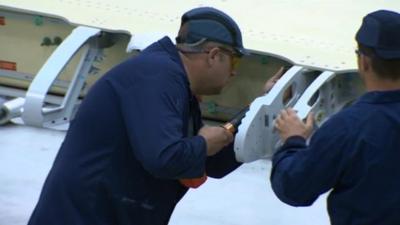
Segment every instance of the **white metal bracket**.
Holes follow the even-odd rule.
[[[310,112],[314,110],[318,106],[320,106],[323,99],[321,96],[315,96],[323,85],[331,80],[336,74],[330,71],[325,71],[306,89],[304,93],[299,99],[295,105],[293,109],[298,112],[297,113],[297,114],[301,119],[305,119]],[[312,101],[313,98],[316,98],[315,101]]]
[[[279,139],[274,129],[274,119],[281,109],[288,106],[293,106],[300,96],[315,77],[309,76],[303,68],[299,66],[294,66],[284,74],[278,81],[268,94],[261,97],[256,98],[251,104],[248,111],[242,121],[235,138],[234,149],[237,160],[241,162],[249,162],[264,158],[269,158],[274,153],[275,145]],[[290,99],[286,104],[284,100],[285,93],[288,88],[291,88],[292,92]]]
[[[295,105],[294,108],[301,119],[305,119],[310,112],[314,112],[316,129],[317,128],[332,115],[342,109],[353,100],[362,94],[364,90],[362,86],[361,81],[356,73],[347,73],[339,74],[329,71],[325,71],[306,89],[304,93],[299,99]]]
[[[267,95],[255,99],[251,105],[249,110],[244,117],[236,135],[234,148],[237,160],[241,162],[249,162],[263,158],[270,158],[280,145],[279,137],[274,128],[274,121],[276,116],[280,110],[286,107],[293,107],[297,112],[300,118],[304,119],[312,110],[315,114],[316,129],[329,117],[342,109],[352,101],[364,92],[360,79],[356,73],[349,73],[337,74],[331,71],[325,71],[319,75],[315,79],[311,79],[304,73],[302,73],[301,67],[295,66],[286,73],[282,77]],[[296,90],[288,104],[284,105],[282,102],[283,94],[288,86],[295,84]]]
[[[80,26],[74,29],[72,32],[53,53],[40,70],[32,82],[26,94],[25,101],[23,108],[22,118],[25,124],[42,127],[50,127],[55,124],[68,122],[78,101],[79,94],[85,82],[93,62],[99,50],[94,37],[100,34],[101,30],[99,29]],[[61,105],[56,107],[45,107],[44,105],[46,96],[51,86],[67,64],[82,47],[84,49],[79,63]]]

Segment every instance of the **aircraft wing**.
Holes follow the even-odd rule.
[[[0,36],[0,47],[5,49],[5,54],[0,56],[0,60],[17,64],[14,71],[0,70],[0,90],[0,96],[24,97],[3,104],[3,118],[0,122],[5,121],[22,113],[24,124],[49,127],[67,122],[71,119],[89,87],[106,71],[126,57],[120,49],[142,49],[166,34],[174,39],[180,24],[180,16],[189,9],[201,6],[212,6],[223,10],[233,17],[242,29],[245,47],[252,51],[252,56],[242,60],[238,75],[220,96],[204,97],[202,109],[205,118],[225,120],[258,96],[257,90],[267,78],[264,71],[270,76],[280,66],[290,68],[269,94],[258,98],[250,104],[249,110],[242,122],[235,140],[235,150],[240,161],[247,162],[273,154],[278,138],[273,129],[274,119],[281,108],[290,106],[296,108],[302,117],[315,110],[321,123],[333,113],[337,112],[350,99],[345,96],[354,98],[363,93],[356,75],[356,63],[354,35],[365,15],[374,10],[381,9],[400,10],[400,1],[353,0],[351,4],[345,0],[328,1],[330,0],[279,0],[219,1],[173,0],[169,1],[87,0],[41,0],[37,1],[17,0],[12,1],[0,0],[0,10],[5,10],[5,23],[1,26],[6,33]],[[104,36],[109,36],[112,41],[102,46],[96,46]],[[289,88],[292,92],[291,99],[284,101],[284,94]],[[16,48],[22,47],[29,48],[29,52],[21,54]],[[354,84],[353,92],[344,89],[347,83]],[[86,63],[79,63],[77,55],[83,51],[80,61]],[[46,24],[40,24],[40,18],[46,18]],[[29,36],[22,34],[23,29],[28,29]],[[16,85],[19,89],[4,89]],[[59,37],[59,46],[54,44]],[[13,45],[11,41],[21,40]],[[47,44],[55,34],[54,40]],[[43,38],[42,44],[36,43]],[[31,25],[33,19],[36,26]],[[33,77],[31,81],[25,77]]]
[[[265,52],[292,60],[295,64],[337,71],[352,70],[356,69],[354,53],[354,35],[361,22],[362,17],[373,10],[382,9],[400,10],[400,4],[396,1],[355,0],[350,3],[346,0],[329,1],[303,0],[265,0],[231,1],[200,1],[190,0],[180,1],[176,0],[160,1],[96,0],[40,0],[36,1],[16,0],[0,0],[0,7],[14,9],[47,16],[62,18],[73,24],[91,26],[115,32],[126,32],[133,35],[151,33],[159,33],[174,36],[177,32],[180,21],[180,15],[191,8],[201,6],[214,6],[227,12],[236,20],[242,29],[245,47],[258,52]]]

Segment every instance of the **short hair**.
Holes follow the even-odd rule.
[[[377,74],[377,76],[383,79],[398,80],[400,79],[400,59],[383,59],[377,56],[377,55],[373,49],[362,44],[358,43],[360,53],[370,58],[371,60],[371,64],[372,68]]]
[[[204,38],[194,43],[177,43],[176,45],[178,49],[184,53],[191,53],[189,52],[195,53],[202,52],[210,48],[221,47],[226,48],[230,48],[231,46],[217,42],[208,40],[207,38]],[[181,30],[179,31],[185,31],[185,25],[183,25]]]

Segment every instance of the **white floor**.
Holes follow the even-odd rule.
[[[199,189],[191,190],[178,205],[172,217],[170,225],[319,225],[330,224],[326,211],[326,196],[322,196],[313,206],[305,208],[297,208],[288,206],[282,203],[274,196],[269,183],[270,161],[258,161],[244,165],[226,177],[220,180],[210,179]],[[36,202],[42,185],[53,160],[65,134],[64,132],[14,125],[0,126],[0,225],[25,225]]]

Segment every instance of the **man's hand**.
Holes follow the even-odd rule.
[[[281,77],[284,73],[284,67],[281,67],[271,78],[267,80],[267,81],[264,85],[263,90],[263,94],[264,94],[270,91],[275,84]]]
[[[275,127],[278,131],[283,142],[285,142],[287,138],[291,137],[292,136],[301,136],[305,138],[306,139],[311,135],[313,128],[313,113],[311,113],[307,116],[306,123],[303,123],[292,108],[287,108],[289,109],[283,109],[280,114],[275,121]]]
[[[229,144],[233,141],[233,134],[224,128],[223,127],[215,126],[203,126],[199,131],[198,135],[202,136],[206,140],[207,146],[207,156],[211,156],[219,152],[225,146]]]

